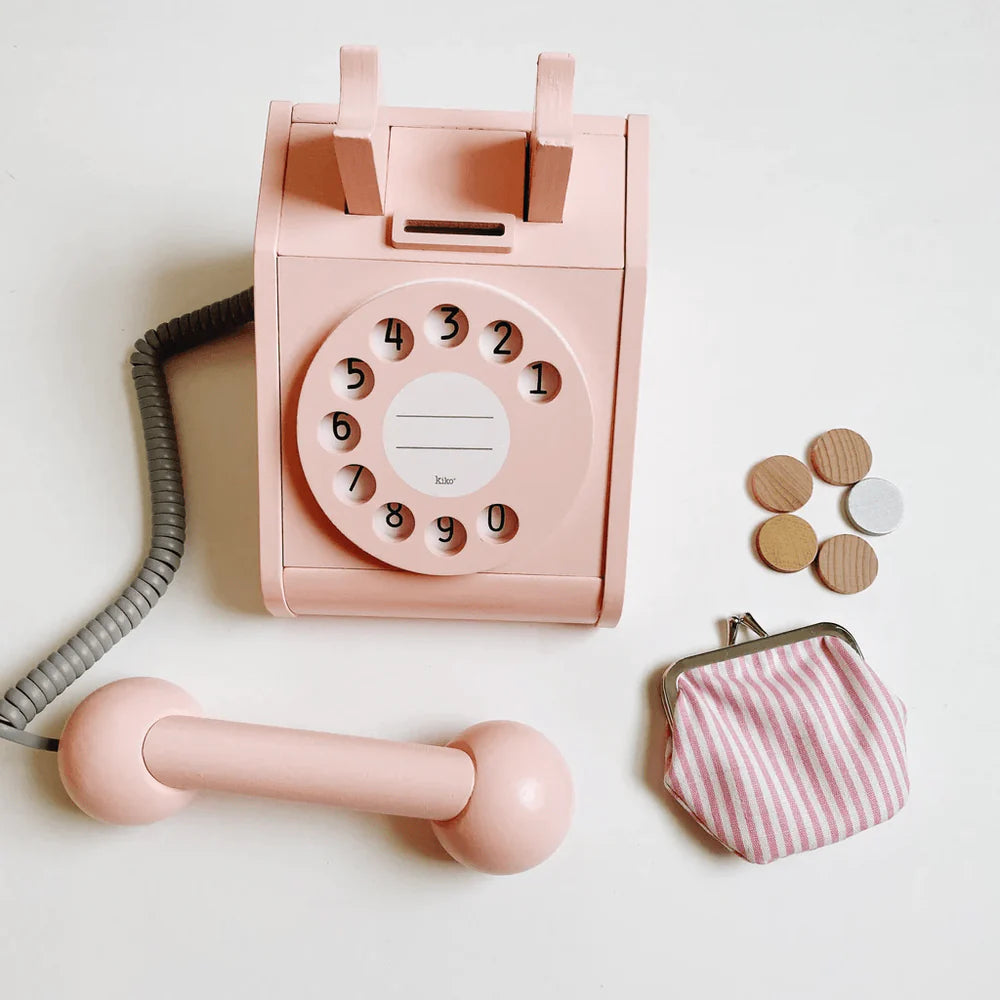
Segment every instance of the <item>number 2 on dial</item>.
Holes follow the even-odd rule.
[[[494,326],[494,332],[502,336],[493,349],[493,354],[500,356],[510,356],[513,352],[506,346],[511,337],[512,329],[511,324],[505,321],[499,321]]]

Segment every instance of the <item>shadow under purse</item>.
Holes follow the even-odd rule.
[[[762,865],[787,855],[831,844],[891,818],[905,803],[909,789],[905,735],[906,709],[865,662],[853,636],[838,624],[822,623],[771,636],[748,613],[729,619],[729,647],[680,659],[664,672],[661,692],[668,723],[664,786],[711,836],[748,861]],[[757,632],[757,639],[735,645],[741,625]]]

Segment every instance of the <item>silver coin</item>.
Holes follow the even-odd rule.
[[[886,480],[872,477],[864,479],[854,485],[847,495],[846,508],[849,519],[859,531],[873,535],[883,535],[891,532],[899,526],[903,517],[903,499],[900,490],[892,483]]]

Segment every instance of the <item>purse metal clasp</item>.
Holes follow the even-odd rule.
[[[741,627],[745,627],[756,633],[758,637],[763,638],[767,637],[768,633],[763,629],[750,612],[745,612],[742,616],[738,615],[730,617],[728,621],[728,633],[727,646],[735,645]]]
[[[849,631],[837,624],[824,622],[772,635],[765,631],[751,613],[746,612],[728,618],[728,639],[725,647],[697,654],[677,660],[664,671],[661,688],[661,699],[669,725],[673,727],[673,717],[676,704],[678,678],[688,670],[721,662],[738,657],[765,651],[800,641],[825,636],[841,639],[862,656],[857,642]],[[745,628],[755,633],[757,638],[737,644],[740,628]]]

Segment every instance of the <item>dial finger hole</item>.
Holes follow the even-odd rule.
[[[463,549],[467,540],[467,533],[461,522],[450,516],[443,516],[437,518],[429,524],[425,530],[425,542],[431,551],[441,555],[455,555]]]
[[[332,384],[335,392],[342,397],[349,400],[355,400],[362,399],[369,395],[374,387],[374,377],[370,366],[359,358],[353,357],[341,360],[335,367],[332,378]]]
[[[504,364],[511,362],[520,354],[523,346],[523,340],[520,330],[511,322],[504,320],[497,320],[487,326],[480,336],[480,351],[486,359],[495,363]]]
[[[370,334],[370,345],[373,352],[382,359],[388,361],[397,361],[405,359],[413,349],[414,341],[413,333],[407,324],[396,318],[387,318],[378,322]]]
[[[526,400],[536,403],[547,403],[555,399],[561,388],[562,380],[558,369],[550,363],[540,361],[528,365],[520,374],[518,380],[518,388],[521,394]]]
[[[458,346],[464,341],[468,333],[469,324],[467,318],[460,308],[450,304],[442,304],[432,309],[425,322],[425,332],[428,339],[433,345],[449,348]]]
[[[355,448],[361,439],[361,430],[357,421],[349,414],[344,411],[334,411],[324,417],[320,424],[318,435],[321,446],[330,452],[346,452]]]
[[[478,533],[483,540],[499,544],[510,541],[517,533],[519,525],[519,520],[517,515],[511,507],[501,504],[491,504],[480,512],[477,521]]]
[[[375,514],[373,526],[376,534],[384,540],[398,542],[409,538],[414,529],[414,518],[412,513],[402,502],[391,502],[381,506]]]
[[[375,493],[376,485],[375,477],[369,469],[361,465],[353,464],[341,468],[334,477],[334,491],[336,496],[345,503],[356,504],[362,504],[368,502]]]

